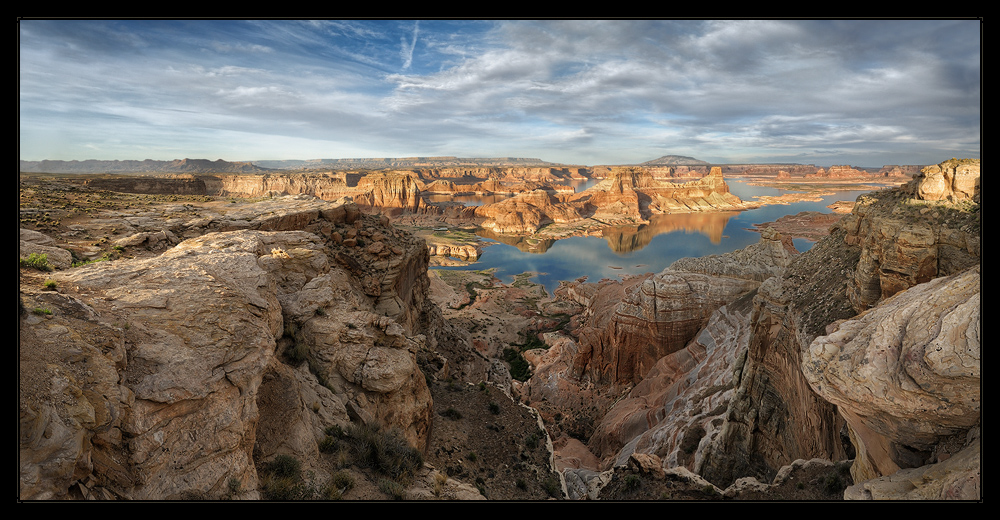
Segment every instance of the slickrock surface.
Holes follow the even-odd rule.
[[[892,474],[900,469],[922,465],[929,459],[935,463],[943,454],[933,453],[942,440],[957,434],[963,435],[980,421],[981,400],[980,343],[980,274],[977,266],[956,275],[936,279],[901,292],[872,309],[852,319],[831,324],[826,335],[817,337],[802,354],[803,372],[815,392],[836,405],[850,427],[859,453],[852,471],[857,481]]]
[[[752,319],[753,329],[746,363],[724,425],[700,472],[712,482],[727,484],[744,474],[769,478],[781,466],[797,458],[843,459],[855,451],[860,461],[854,471],[857,479],[876,477],[861,467],[873,467],[885,460],[907,460],[907,466],[919,465],[930,459],[927,444],[901,450],[898,443],[892,454],[867,452],[866,445],[887,447],[875,432],[894,422],[887,417],[884,425],[878,420],[852,416],[846,403],[838,414],[831,403],[815,393],[799,366],[815,338],[828,335],[827,325],[853,319],[860,311],[892,301],[889,296],[920,285],[921,266],[929,266],[923,275],[927,280],[952,275],[979,263],[979,223],[978,195],[972,200],[928,202],[915,198],[923,179],[916,179],[908,186],[875,192],[861,198],[853,213],[832,229],[832,233],[794,261],[783,275],[764,282],[755,297]],[[923,230],[924,241],[916,248],[889,240],[896,235],[873,232],[883,228]],[[940,329],[950,345],[961,346],[970,323],[952,320]],[[869,377],[855,371],[844,378],[852,388],[864,388]],[[929,316],[949,312],[950,304],[930,305],[935,300],[923,298]],[[952,371],[966,365],[962,358],[934,361]],[[939,440],[938,446],[949,445],[948,454],[961,449],[963,443]],[[864,423],[869,420],[881,425],[873,431]],[[966,437],[965,431],[952,431],[952,436]],[[935,320],[924,320],[922,326],[930,326]],[[927,256],[936,257],[937,261],[924,262]],[[890,348],[876,343],[873,347]]]
[[[379,483],[387,479],[342,448],[330,452],[330,428],[366,425],[399,431],[406,444],[427,451],[434,422],[444,420],[435,415],[428,383],[449,373],[451,352],[470,352],[469,335],[452,329],[429,299],[425,242],[391,227],[385,217],[364,215],[350,202],[332,203],[301,196],[270,199],[255,204],[199,203],[132,208],[121,206],[98,217],[92,231],[113,228],[144,237],[159,228],[161,241],[134,241],[111,251],[115,259],[47,273],[23,268],[20,298],[19,498],[24,499],[253,499],[279,496],[305,498],[390,499],[398,492]],[[473,484],[449,478],[433,467],[416,468],[399,492],[412,498],[470,499],[484,496]],[[291,457],[316,479],[280,489],[268,467],[281,457]],[[63,228],[52,247],[73,251],[84,219]],[[509,473],[512,488],[521,479],[527,488],[541,490],[539,472],[532,466]],[[25,238],[43,242],[37,234],[25,232]],[[505,436],[525,437],[514,427]],[[509,497],[499,486],[492,496]],[[338,491],[334,482],[353,482]]]

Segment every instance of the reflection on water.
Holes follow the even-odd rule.
[[[450,267],[446,269],[477,269],[496,268],[498,279],[512,283],[514,275],[529,271],[541,273],[534,279],[552,293],[561,280],[572,280],[586,276],[590,281],[661,271],[680,258],[721,254],[739,249],[758,241],[759,237],[752,224],[774,221],[785,215],[808,211],[831,212],[826,206],[838,200],[854,200],[866,191],[846,191],[827,196],[818,201],[766,206],[741,212],[721,212],[662,215],[652,219],[649,225],[608,228],[602,237],[573,237],[555,241],[497,235],[492,236],[496,242],[486,248],[478,261],[465,267]],[[783,192],[774,188],[747,186],[741,181],[728,181],[732,192],[745,199],[757,195],[779,195]],[[808,241],[793,241],[802,252],[812,246]]]
[[[546,252],[557,240],[552,238],[542,239],[529,236],[499,234],[484,228],[479,228],[476,232],[477,235],[494,241],[514,247],[524,253],[542,254]]]
[[[493,194],[487,195],[467,194],[457,195],[436,193],[438,194],[428,194],[423,196],[431,203],[450,202],[460,202],[467,206],[480,206],[486,204],[490,204],[499,202],[511,196],[507,194]]]
[[[650,219],[650,223],[645,225],[631,226],[616,226],[605,228],[602,233],[610,248],[615,252],[621,254],[640,250],[649,245],[653,238],[661,234],[682,231],[686,233],[699,233],[707,237],[714,244],[720,244],[727,223],[730,218],[737,216],[739,212],[731,211],[729,212],[714,212],[654,215]]]

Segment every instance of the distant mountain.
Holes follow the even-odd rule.
[[[686,156],[671,155],[667,155],[653,160],[641,163],[640,166],[663,166],[686,165],[709,165],[710,163]]]
[[[480,167],[507,166],[534,166],[538,167],[551,166],[555,164],[535,158],[507,157],[485,158],[468,158],[449,156],[435,156],[431,157],[407,157],[318,159],[302,160],[266,160],[252,161],[257,165],[268,168],[281,169],[373,169],[396,168],[431,168],[465,166]]]
[[[249,162],[229,162],[221,159],[214,161],[203,159],[182,159],[170,161],[148,160],[102,160],[64,161],[60,160],[20,161],[20,172],[68,173],[228,173],[262,173],[270,170],[255,165]]]

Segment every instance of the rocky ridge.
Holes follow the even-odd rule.
[[[423,242],[393,229],[384,217],[366,216],[352,202],[332,203],[309,197],[276,199],[231,212],[172,224],[171,237],[195,235],[158,253],[144,249],[148,244],[128,247],[142,258],[101,262],[50,274],[53,290],[22,283],[20,330],[21,374],[19,495],[22,499],[93,498],[105,499],[256,498],[269,487],[259,473],[277,456],[293,457],[315,472],[332,463],[321,456],[325,430],[357,424],[399,431],[409,445],[426,450],[433,418],[431,396],[421,364],[447,372],[447,363],[438,365],[437,346],[461,349],[462,334],[452,331],[428,298],[427,253]],[[130,224],[140,230],[144,220],[134,218]]]

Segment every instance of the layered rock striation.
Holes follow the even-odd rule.
[[[719,167],[714,167],[704,178],[686,183],[673,183],[657,180],[647,169],[634,167],[613,169],[607,178],[584,192],[573,194],[556,194],[549,191],[537,190],[496,203],[482,206],[476,210],[476,216],[484,219],[483,227],[499,233],[530,234],[551,223],[572,223],[589,219],[603,226],[646,223],[652,215],[709,211],[739,210],[748,208],[737,196],[730,194]]]
[[[945,445],[944,434],[959,447],[946,449],[950,454],[962,448],[979,415],[975,412],[938,434],[937,441],[892,439],[894,429],[934,428],[939,419],[927,416],[917,419],[925,408],[948,410],[950,398],[943,395],[912,407],[903,399],[895,400],[910,416],[899,421],[864,408],[865,401],[890,391],[880,380],[893,379],[892,370],[910,361],[894,361],[894,351],[911,342],[937,344],[916,367],[927,363],[935,368],[906,368],[909,376],[896,378],[907,390],[928,385],[917,372],[965,373],[976,358],[978,296],[968,292],[950,304],[941,278],[963,274],[965,281],[979,261],[979,214],[977,201],[928,202],[917,198],[922,181],[860,197],[854,212],[811,249],[791,264],[783,275],[764,281],[755,297],[747,359],[719,436],[712,440],[700,473],[711,481],[724,485],[743,475],[771,478],[777,469],[795,459],[822,458],[839,461],[857,452],[854,473],[857,479],[883,476],[895,466],[909,468],[935,461],[931,454]],[[910,234],[925,237],[919,247],[909,247],[880,230],[908,228]],[[916,290],[915,294],[936,289],[943,292],[940,298],[919,295],[920,306],[892,297]],[[835,394],[831,380],[859,392],[855,398]],[[859,291],[874,281],[885,290]],[[857,353],[848,353],[851,336],[856,337]],[[889,268],[871,269],[865,265],[875,260]],[[920,356],[913,349],[906,359]],[[913,420],[905,427],[892,425]]]

